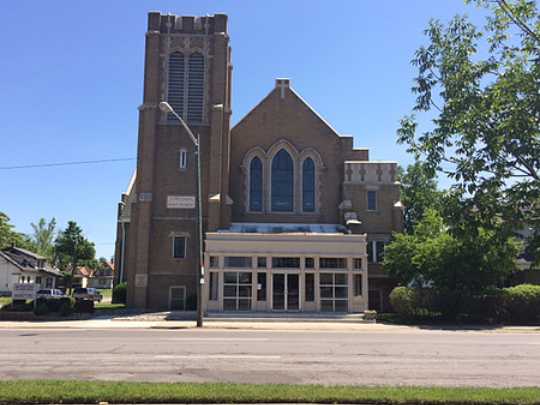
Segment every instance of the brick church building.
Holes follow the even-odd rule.
[[[385,310],[393,283],[380,269],[384,248],[393,231],[401,231],[403,214],[396,175],[397,162],[369,160],[369,150],[353,148],[353,137],[341,135],[295,91],[289,79],[276,79],[274,88],[231,129],[231,94],[232,64],[226,14],[201,17],[173,16],[150,12],[146,35],[143,103],[139,108],[138,156],[136,172],[119,205],[116,251],[117,275],[128,283],[128,305],[135,308],[162,310],[194,309],[198,279],[198,231],[195,205],[197,168],[193,145],[186,131],[175,117],[159,109],[159,102],[166,100],[201,139],[204,266],[203,302],[207,311],[281,311],[360,312],[368,309]]]

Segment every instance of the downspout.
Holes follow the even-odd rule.
[[[125,222],[121,222],[122,234],[121,255],[120,271],[119,278],[119,283],[123,283],[124,271],[125,249],[125,239],[126,237]]]

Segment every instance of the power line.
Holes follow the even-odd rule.
[[[132,161],[137,159],[135,158],[118,158],[116,159],[106,159],[96,160],[82,161],[60,162],[51,163],[35,164],[24,165],[16,166],[0,166],[0,170],[9,170],[21,169],[40,168],[50,167],[67,166],[78,165],[95,164],[106,163],[128,161]]]

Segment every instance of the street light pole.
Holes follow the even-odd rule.
[[[189,127],[179,114],[172,108],[169,103],[162,101],[159,105],[160,110],[166,113],[171,113],[182,125],[187,132],[195,147],[195,153],[197,157],[197,216],[199,240],[199,261],[197,287],[197,327],[203,327],[203,310],[202,287],[204,283],[204,267],[203,244],[203,232],[202,209],[202,193],[201,160],[201,151],[199,134],[195,137],[193,133]]]

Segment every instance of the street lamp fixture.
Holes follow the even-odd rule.
[[[203,327],[203,311],[202,306],[203,302],[202,295],[202,287],[204,283],[204,268],[203,245],[203,233],[202,210],[202,195],[201,164],[200,141],[199,133],[196,137],[187,124],[168,102],[163,101],[158,104],[161,111],[172,114],[181,124],[187,132],[195,147],[195,153],[197,157],[197,217],[199,238],[199,258],[197,292],[197,327]]]

